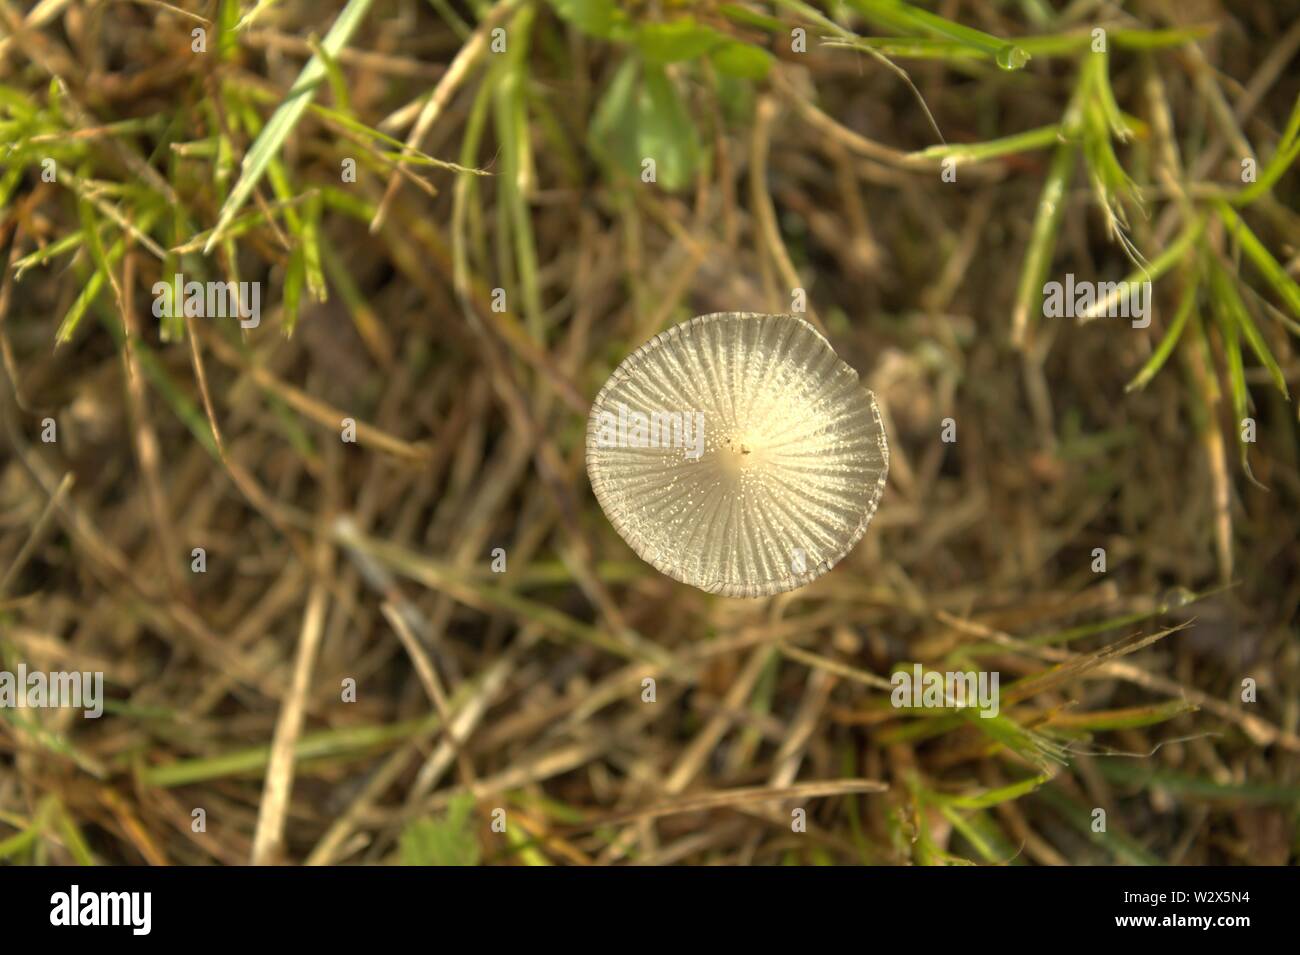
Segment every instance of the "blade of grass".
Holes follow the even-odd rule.
[[[841,39],[828,41],[827,45],[843,45],[868,47],[888,56],[903,59],[924,59],[946,61],[974,61],[995,59],[994,52],[949,39],[918,37],[863,37],[852,43]],[[1151,30],[1131,29],[1108,31],[1108,39],[1115,47],[1134,50],[1152,50],[1177,47],[1207,37],[1215,31],[1213,26],[1182,29]],[[1090,30],[1058,34],[1016,37],[1014,44],[1032,57],[1067,57],[1090,52],[1094,41]]]
[[[1030,61],[1030,53],[1016,44],[944,18],[928,11],[897,0],[847,0],[848,5],[872,23],[902,32],[927,36],[939,36],[992,55],[1000,68],[1007,70],[1019,70]]]
[[[1214,206],[1230,235],[1236,239],[1242,250],[1296,317],[1300,319],[1300,287],[1228,203],[1220,201]]]
[[[1126,385],[1125,392],[1143,389],[1164,365],[1179,339],[1196,304],[1199,281],[1199,270],[1192,267],[1188,281],[1173,319],[1156,349],[1134,378]]]
[[[1097,732],[1120,729],[1130,729],[1159,724],[1186,713],[1195,712],[1199,709],[1195,704],[1182,700],[1173,700],[1147,706],[1086,713],[1054,713],[1048,719],[1048,723],[1052,728]]]
[[[1240,343],[1240,326],[1232,317],[1230,299],[1236,292],[1231,287],[1231,280],[1217,261],[1212,261],[1210,266],[1211,272],[1211,292],[1215,322],[1220,332],[1227,369],[1230,395],[1234,417],[1234,431],[1240,428],[1243,421],[1248,417],[1250,399],[1246,383]],[[1241,441],[1239,430],[1237,443],[1241,465],[1249,480],[1258,486],[1263,487],[1255,478],[1249,463],[1247,442]]]
[[[1077,148],[1071,143],[1062,143],[1056,150],[1041,192],[1029,242],[1022,267],[1012,318],[1011,340],[1019,348],[1027,343],[1031,315],[1039,310],[1038,302],[1044,280],[1051,263],[1064,206],[1066,192],[1075,167]]]
[[[348,757],[412,737],[437,730],[441,724],[440,716],[436,712],[420,717],[390,724],[353,727],[307,734],[299,738],[293,750],[295,762],[334,757]],[[168,788],[232,776],[256,774],[266,769],[269,762],[271,747],[265,744],[215,756],[181,760],[157,766],[141,768],[138,772],[139,782],[143,785]]]
[[[1107,850],[1117,859],[1127,864],[1143,866],[1158,866],[1163,864],[1162,860],[1152,854],[1128,836],[1114,827],[1104,832],[1095,832],[1092,828],[1092,813],[1090,809],[1067,794],[1057,785],[1041,787],[1032,797],[1042,801],[1056,811],[1060,818],[1095,844]]]
[[[325,64],[319,56],[313,56],[303,68],[294,85],[258,137],[243,162],[240,177],[221,209],[217,224],[203,249],[205,255],[210,253],[219,236],[242,207],[265,172],[270,161],[277,156],[285,141],[296,125],[327,72]],[[334,57],[344,48],[368,10],[372,0],[350,0],[322,42],[322,50]]]
[[[523,91],[528,84],[525,56],[533,17],[532,7],[525,7],[516,14],[511,27],[512,41],[508,58],[502,64],[494,85],[494,116],[501,155],[502,173],[499,182],[503,201],[502,208],[514,246],[514,257],[522,292],[524,314],[529,333],[539,342],[543,337],[541,296],[539,287],[537,255],[526,195],[531,178],[531,147],[526,101]]]
[[[990,808],[1004,802],[1011,801],[1036,790],[1051,779],[1051,775],[1038,775],[1010,784],[974,794],[948,796],[943,794],[935,794],[935,800],[938,804],[960,809],[969,809],[976,810]]]
[[[1300,786],[1262,782],[1222,783],[1171,770],[1154,768],[1137,762],[1104,758],[1095,762],[1100,774],[1108,780],[1121,785],[1130,785],[1145,791],[1158,787],[1179,795],[1244,802],[1269,803],[1293,807],[1300,802]]]
[[[1229,201],[1236,206],[1248,205],[1269,192],[1276,183],[1300,155],[1300,96],[1296,101],[1286,127],[1273,155],[1258,176],[1256,181],[1231,197]]]
[[[1141,282],[1155,282],[1179,263],[1200,236],[1205,226],[1205,217],[1201,216],[1187,226],[1167,248],[1144,268],[1136,269],[1116,285],[1116,290],[1101,298],[1078,315],[1080,323],[1092,320],[1111,311],[1119,297]]]
[[[106,270],[115,266],[125,252],[125,237],[121,236],[110,248],[105,251],[87,280],[85,285],[61,321],[56,332],[56,343],[61,345],[71,341],[87,311],[96,299],[107,280]],[[146,230],[152,225],[155,217],[150,211],[140,215],[139,227]]]
[[[1045,148],[1059,143],[1061,139],[1060,126],[1050,125],[1009,136],[975,143],[937,145],[909,154],[908,159],[936,161],[949,158],[962,162],[978,162],[1016,153]]]

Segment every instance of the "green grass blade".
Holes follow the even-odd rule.
[[[897,0],[848,0],[848,5],[871,22],[905,33],[935,36],[948,39],[992,55],[999,66],[1007,70],[1022,69],[1028,62],[1031,54],[1016,44],[944,18],[928,11]]]
[[[242,207],[265,172],[270,161],[278,154],[327,73],[326,65],[319,56],[313,56],[304,67],[293,87],[254,143],[242,165],[240,177],[223,206],[216,226],[204,249],[204,254],[209,253],[224,229]],[[322,42],[323,52],[335,57],[345,46],[367,12],[372,0],[350,0]]]
[[[1144,269],[1137,269],[1125,277],[1125,281],[1118,284],[1118,289],[1129,288],[1144,281],[1155,282],[1178,264],[1200,236],[1205,226],[1205,218],[1201,217],[1187,226],[1174,241]],[[1120,292],[1116,291],[1082,312],[1079,317],[1081,321],[1093,319],[1108,312],[1112,307]]]
[[[1231,275],[1224,268],[1216,265],[1218,280],[1215,289],[1218,305],[1225,323],[1231,323],[1234,328],[1234,337],[1238,333],[1244,338],[1261,363],[1267,370],[1275,385],[1284,395],[1288,394],[1284,375],[1279,365],[1251,317]]]
[[[1059,143],[1061,139],[1061,127],[1052,124],[1005,137],[974,143],[938,145],[909,154],[913,158],[938,161],[947,158],[962,162],[977,162],[1017,153],[1046,148]]]
[[[953,808],[974,810],[990,808],[1004,802],[1012,801],[1036,790],[1052,778],[1048,775],[1039,775],[1024,779],[1014,783],[970,795],[946,796],[936,797],[944,804]]]
[[[1125,388],[1126,392],[1143,389],[1164,365],[1178,341],[1196,304],[1199,281],[1199,272],[1193,269],[1181,300],[1170,325],[1158,346],[1139,372]]]
[[[1012,316],[1012,342],[1021,347],[1026,341],[1031,315],[1041,310],[1039,303],[1043,282],[1051,263],[1063,210],[1066,193],[1075,165],[1077,150],[1072,144],[1062,143],[1055,152],[1039,201],[1021,274]]]
[[[1242,250],[1296,317],[1300,319],[1300,286],[1293,280],[1231,206],[1226,202],[1216,203],[1216,210],[1228,231],[1238,242]]]

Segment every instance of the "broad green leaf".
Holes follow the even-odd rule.
[[[637,29],[635,43],[647,62],[664,63],[692,60],[729,41],[722,35],[708,27],[697,24],[692,17],[686,17],[668,22],[643,24]]]
[[[588,136],[592,150],[602,160],[632,175],[639,173],[640,159],[638,155],[636,101],[639,79],[639,70],[636,58],[626,58],[618,69],[595,110],[590,124]]]
[[[698,166],[701,149],[697,130],[676,88],[660,66],[646,64],[637,111],[637,137],[639,160],[655,159],[657,184],[670,191],[680,190],[691,184]]]
[[[766,77],[772,65],[773,57],[768,51],[750,44],[732,41],[712,50],[710,54],[710,60],[718,71],[729,76],[758,81]]]
[[[561,18],[583,32],[595,36],[608,39],[618,39],[625,38],[632,32],[628,15],[612,0],[550,0],[551,5]]]
[[[781,20],[751,10],[738,4],[724,3],[719,6],[718,13],[734,22],[776,33],[785,31],[785,26]]]
[[[473,795],[462,793],[452,800],[444,817],[415,820],[405,828],[400,837],[400,853],[402,864],[409,866],[476,866],[480,858],[480,849],[474,831],[472,816],[474,805]]]

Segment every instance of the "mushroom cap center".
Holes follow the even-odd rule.
[[[719,466],[728,474],[736,475],[750,470],[758,466],[763,457],[762,443],[754,434],[743,432],[735,432],[722,437],[719,441],[715,452]]]

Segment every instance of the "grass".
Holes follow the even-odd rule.
[[[1296,160],[1300,155],[1299,31],[1272,6],[1193,19],[1141,0],[1092,23],[1087,4],[710,2],[636,6],[593,0],[307,4],[296,0],[120,5],[92,30],[89,3],[18,6],[0,0],[0,426],[0,667],[108,668],[106,715],[0,709],[0,860],[23,863],[814,864],[1294,863],[1300,852],[1295,699],[1300,460],[1294,391],[1300,326]],[[709,311],[789,311],[797,293],[886,410],[894,463],[880,515],[847,561],[804,591],[751,604],[688,591],[632,558],[595,506],[583,469],[588,400],[627,352],[672,323]],[[1000,714],[892,706],[891,673],[994,669],[1003,676]],[[1110,299],[1073,321],[1043,316],[1043,285],[1065,276],[1153,283],[1155,319],[1144,329],[1105,316]],[[261,325],[152,312],[153,282],[186,279],[261,282]]]

